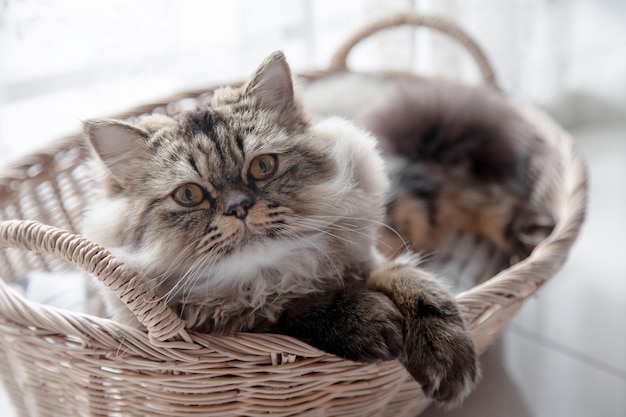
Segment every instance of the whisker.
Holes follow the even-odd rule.
[[[334,228],[361,235],[367,237],[371,236],[371,233],[363,232],[361,230],[365,229],[365,226],[352,228],[345,224],[339,224],[335,221],[331,223],[321,219],[316,219],[313,217],[309,217],[298,215],[292,215],[293,217],[311,222],[317,222],[327,228]],[[339,220],[353,220],[363,222],[369,222],[377,226],[384,226],[400,239],[405,251],[410,251],[411,249],[406,240],[392,227],[382,222],[371,219],[345,216],[325,215],[314,215],[321,217],[326,217]],[[382,240],[375,236],[374,235],[375,242],[389,249],[393,249],[391,246]],[[312,226],[305,224],[300,224],[305,227]],[[334,237],[341,238],[333,234],[330,235]]]
[[[322,229],[306,223],[296,221],[295,224],[299,226],[308,228],[317,232],[322,233],[336,239],[343,241],[352,245],[358,245],[358,243],[354,241],[348,239],[337,235],[327,230]]]
[[[328,253],[320,247],[315,243],[305,237],[299,230],[295,229],[288,225],[291,230],[285,230],[285,234],[289,235],[291,237],[305,242],[310,245],[315,249],[323,256],[327,259],[332,266],[339,277],[342,276],[342,273]]]
[[[327,224],[329,223],[318,220],[318,222],[328,229],[334,229],[342,231],[356,234],[368,238],[372,238],[377,245],[381,245],[386,248],[391,250],[393,247],[383,240],[378,237],[378,234],[364,232],[360,231],[366,229],[366,226],[361,227],[356,227],[352,228],[345,225],[341,225],[336,223]],[[311,227],[309,224],[303,223],[298,223],[304,227]],[[333,237],[341,238],[333,234],[328,231],[325,231]],[[403,239],[402,242],[406,250],[406,243]],[[308,221],[310,219],[302,218]]]

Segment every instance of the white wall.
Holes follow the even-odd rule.
[[[626,105],[626,2],[618,0],[413,0],[216,0],[201,1],[183,0],[54,0],[0,0],[0,162],[11,160],[63,134],[78,129],[82,120],[105,115],[188,88],[245,78],[266,54],[277,49],[284,50],[295,71],[324,67],[335,49],[344,39],[367,21],[390,12],[407,9],[443,14],[455,20],[476,38],[491,58],[506,91],[549,108],[565,123],[624,116]],[[355,51],[350,63],[357,69],[395,66],[417,68],[421,71],[475,81],[478,77],[474,65],[464,53],[445,38],[420,31],[417,39],[409,29],[385,33]]]

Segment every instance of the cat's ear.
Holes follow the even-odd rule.
[[[292,112],[296,110],[294,95],[293,81],[290,69],[282,52],[278,51],[268,56],[258,68],[244,88],[244,95],[256,97],[257,108],[284,112]]]
[[[118,181],[122,181],[125,171],[125,167],[131,162],[140,157],[145,151],[146,141],[149,136],[148,132],[127,122],[113,119],[89,120],[84,125],[88,141],[95,153],[108,169],[111,173]]]

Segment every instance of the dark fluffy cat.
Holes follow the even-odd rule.
[[[388,221],[404,239],[384,228],[384,244],[380,245],[381,250],[392,253],[403,249],[407,240],[415,251],[435,250],[449,234],[458,231],[466,231],[486,237],[505,251],[518,257],[525,257],[553,228],[554,222],[547,209],[529,203],[529,157],[541,155],[542,144],[534,127],[515,111],[502,95],[487,87],[471,87],[445,80],[427,79],[404,73],[340,73],[307,83],[305,91],[305,107],[319,115],[342,115],[355,121],[358,125],[375,134],[386,154],[389,175],[393,183],[388,202]]]
[[[102,244],[140,274],[179,313],[190,329],[225,334],[243,331],[275,332],[294,336],[331,353],[357,361],[400,360],[431,398],[453,405],[470,393],[478,375],[477,356],[453,296],[428,274],[415,267],[411,255],[388,261],[376,248],[378,228],[384,218],[385,195],[388,183],[374,137],[344,119],[330,118],[313,123],[295,98],[290,70],[282,54],[274,52],[243,87],[218,89],[210,106],[177,117],[151,116],[135,123],[117,120],[96,120],[86,123],[87,138],[95,153],[94,168],[100,175],[102,193],[87,216],[86,235]],[[134,320],[115,297],[108,297],[116,319],[132,324]]]

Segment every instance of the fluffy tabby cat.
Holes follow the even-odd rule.
[[[282,333],[296,337],[326,351],[356,361],[400,360],[429,396],[444,403],[456,404],[470,392],[478,375],[477,356],[453,296],[435,279],[416,267],[410,255],[388,261],[376,248],[378,228],[384,218],[384,204],[388,183],[374,137],[342,118],[329,118],[313,123],[294,96],[291,72],[281,52],[270,55],[243,87],[217,90],[210,106],[175,117],[151,116],[134,123],[118,120],[96,120],[85,123],[88,140],[96,155],[94,168],[100,171],[103,194],[88,214],[86,235],[105,246],[136,271],[178,312],[190,329],[221,334],[249,331]],[[115,318],[131,324],[134,320],[115,297],[108,297],[111,305],[118,303]]]

